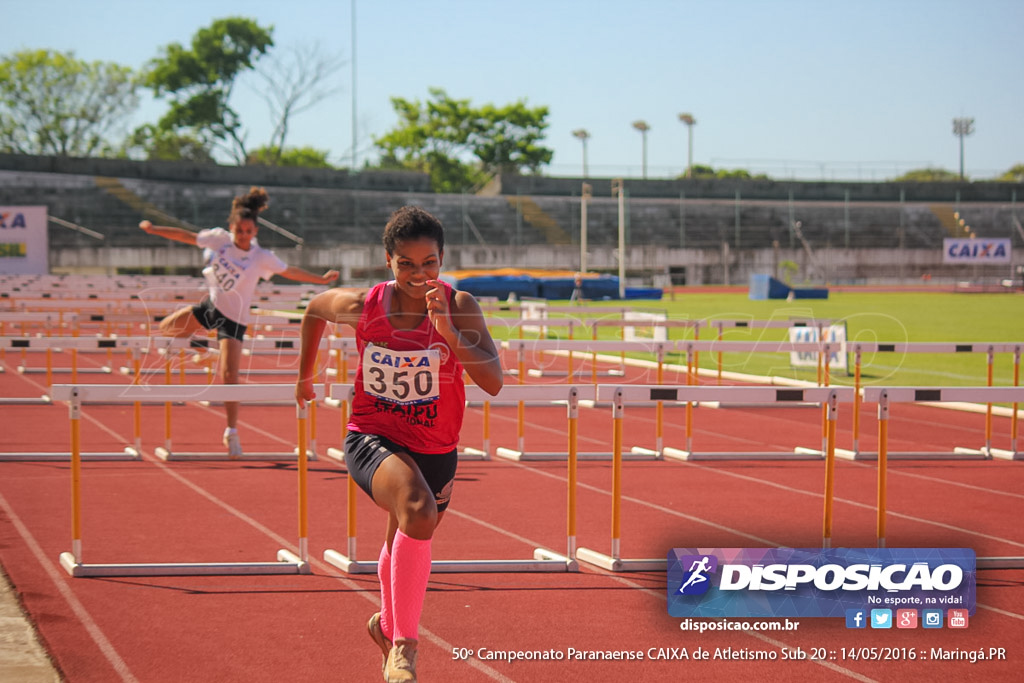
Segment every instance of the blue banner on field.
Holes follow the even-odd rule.
[[[972,616],[975,610],[976,560],[974,550],[957,548],[676,548],[669,551],[667,561],[667,604],[669,615],[676,617],[844,617],[847,609],[862,608],[967,609]]]

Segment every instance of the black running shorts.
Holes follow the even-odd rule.
[[[210,298],[204,298],[200,303],[192,307],[192,313],[201,325],[207,330],[216,329],[218,339],[235,339],[242,342],[248,327],[228,318],[212,305]]]
[[[406,453],[414,460],[433,494],[439,511],[445,510],[450,502],[458,460],[457,450],[439,454],[425,454],[412,451],[381,436],[350,431],[345,439],[345,459],[350,475],[365,492],[373,498],[371,484],[376,470],[385,459],[397,451]]]

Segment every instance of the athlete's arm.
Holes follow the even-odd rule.
[[[495,344],[489,332],[478,302],[470,293],[456,290],[449,310],[446,302],[431,300],[428,292],[428,312],[435,327],[448,343],[473,381],[491,395],[496,395],[503,387],[503,371]],[[441,283],[431,282],[441,291]]]
[[[190,231],[182,228],[167,226],[160,226],[154,225],[148,220],[144,220],[139,223],[139,228],[149,234],[160,236],[175,241],[184,243],[193,246],[197,246],[197,240],[196,233]]]
[[[289,267],[277,274],[283,277],[294,281],[318,284],[330,284],[338,278],[339,274],[338,270],[329,270],[321,276],[302,268],[294,266],[287,266]]]
[[[299,371],[296,387],[296,398],[299,405],[304,406],[306,401],[316,398],[313,385],[316,374],[316,364],[321,339],[328,323],[349,324],[354,330],[362,312],[367,290],[363,289],[335,288],[316,295],[308,304],[301,323]]]

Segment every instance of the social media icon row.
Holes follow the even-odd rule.
[[[919,627],[919,614],[917,609],[899,609],[895,611],[895,618],[892,609],[847,609],[846,614],[846,628],[867,628],[869,624],[871,628],[880,629],[890,629],[894,627],[901,629],[914,629]],[[947,615],[948,619],[944,624],[943,609],[925,609],[920,611],[920,626],[924,628],[941,628],[945,626],[951,629],[958,629],[967,628],[969,615],[967,609],[949,609]]]

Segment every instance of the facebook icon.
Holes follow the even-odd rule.
[[[865,609],[846,609],[846,628],[866,628],[867,617]]]

